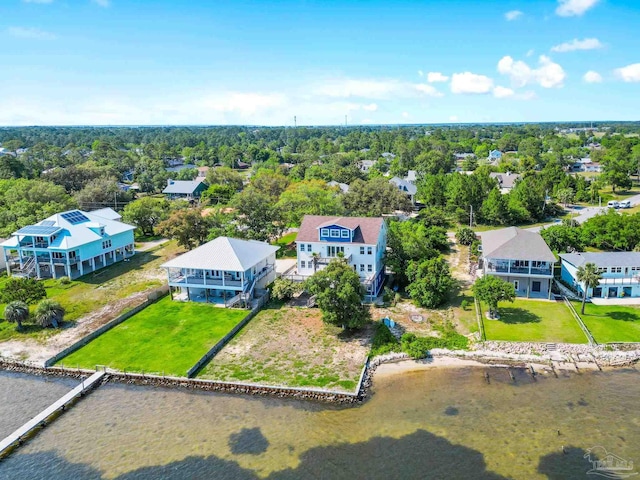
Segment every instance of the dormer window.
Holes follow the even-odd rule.
[[[342,238],[346,238],[348,239],[350,237],[349,232],[348,230],[342,230],[341,232],[341,236]]]
[[[329,235],[329,229],[325,228],[322,228],[321,231],[321,236],[324,237],[328,237]]]
[[[340,236],[340,231],[336,229],[331,229],[330,233],[330,237],[333,238],[339,238]]]

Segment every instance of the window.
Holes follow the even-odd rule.
[[[52,252],[52,258],[57,259],[61,259],[65,258],[64,253],[62,252]]]
[[[301,269],[305,269],[306,267],[306,262],[303,260],[301,260],[300,263],[300,267]]]
[[[69,252],[68,255],[70,259],[75,259],[76,257],[76,251],[71,251],[73,252]]]
[[[335,229],[331,229],[330,232],[330,237],[333,238],[339,238],[340,236],[340,230]]]
[[[605,267],[602,267],[598,268],[598,273],[607,273],[607,268]]]
[[[633,266],[635,267],[631,267],[631,271],[634,272],[640,272],[640,266]]]
[[[365,266],[364,264],[360,264],[360,272],[364,272],[365,270]]]
[[[111,238],[102,242],[102,248],[105,249],[111,248],[112,244]]]
[[[360,255],[364,255],[365,253],[365,247],[360,247]]]
[[[611,273],[622,273],[622,267],[612,267],[611,269]]]
[[[350,238],[350,234],[348,230],[342,230],[341,233],[341,237],[344,238]]]
[[[373,251],[372,247],[367,247],[367,253],[368,255],[372,255],[372,249]]]
[[[328,237],[329,235],[329,229],[325,228],[322,228],[320,233],[321,237]]]
[[[307,252],[312,252],[312,246],[311,244],[307,244]]]
[[[367,266],[367,270],[370,274],[373,270],[372,264],[368,264]]]

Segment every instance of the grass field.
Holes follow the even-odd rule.
[[[297,232],[290,232],[280,238],[276,241],[272,243],[273,245],[280,246],[280,250],[278,250],[277,255],[278,258],[296,258],[297,254],[295,241],[297,236]]]
[[[173,240],[146,252],[139,252],[127,262],[120,262],[84,276],[65,285],[54,279],[43,280],[48,297],[57,301],[66,309],[65,320],[72,322],[107,305],[117,306],[117,302],[139,292],[159,287],[165,282],[166,274],[163,270],[159,266],[182,251]],[[58,332],[52,329],[43,329],[31,324],[22,332],[15,332],[15,326],[4,321],[4,304],[0,304],[0,341],[27,337],[43,339]],[[7,277],[0,277],[0,287],[7,281]],[[113,319],[119,312],[114,312]]]
[[[370,346],[372,329],[367,328],[360,332],[346,333],[339,328],[326,325],[322,322],[320,310],[285,306],[272,302],[255,317],[200,373],[199,378],[299,387],[318,387],[342,391],[354,391]]]
[[[122,370],[155,373],[164,373],[168,375],[186,376],[187,371],[214,345],[248,314],[245,310],[225,309],[202,303],[172,301],[169,297],[165,297],[94,340],[84,347],[63,359],[59,363],[93,369],[97,365],[105,365],[111,368]]]
[[[640,307],[616,305],[606,306],[600,306],[587,303],[585,307],[585,314],[580,314],[581,306],[581,302],[574,302],[574,307],[593,336],[598,343],[619,342],[640,342]]]
[[[555,302],[536,300],[517,299],[512,303],[504,302],[499,305],[500,320],[490,320],[483,316],[484,326],[487,340],[547,342],[578,343],[586,343],[587,339],[569,310],[562,302]],[[482,309],[486,311],[486,306]]]

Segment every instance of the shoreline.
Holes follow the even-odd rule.
[[[475,360],[463,359],[455,357],[445,356],[440,356],[419,360],[409,359],[400,359],[396,361],[379,364],[376,369],[372,378],[392,376],[401,374],[438,368],[442,369],[447,368],[478,367],[485,367],[490,366],[497,367],[502,365],[494,365],[488,364]]]

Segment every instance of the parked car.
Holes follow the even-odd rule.
[[[619,207],[617,208],[631,208],[631,201],[629,200],[619,201]]]
[[[610,201],[607,203],[607,207],[612,208],[620,208],[620,205],[618,201]]]

